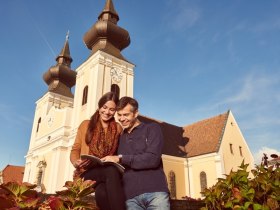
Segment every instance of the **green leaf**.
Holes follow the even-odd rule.
[[[263,210],[263,206],[259,204],[255,204],[257,203],[253,204],[253,210]]]
[[[226,208],[232,208],[233,207],[233,203],[231,201],[227,201],[225,205],[223,206]]]
[[[254,204],[251,202],[245,202],[244,207],[245,209],[249,209],[250,205]]]
[[[18,203],[18,207],[22,208],[20,209],[27,208],[32,208],[30,207],[36,208],[37,204],[40,199],[41,198],[29,198],[29,199],[22,201]]]
[[[6,190],[14,196],[17,197],[19,195],[20,191],[19,187],[20,187],[18,183],[14,182],[9,182],[5,184],[0,185],[2,186],[0,187]]]

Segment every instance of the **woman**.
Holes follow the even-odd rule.
[[[76,169],[75,174],[82,178],[96,181],[95,192],[96,203],[101,210],[112,210],[116,209],[120,210],[125,209],[125,200],[121,180],[122,176],[114,166],[98,166],[90,167],[91,160],[80,160],[80,154],[90,154],[102,158],[106,156],[115,154],[117,148],[119,136],[122,131],[121,126],[115,121],[114,117],[117,101],[118,103],[118,98],[114,93],[110,92],[101,97],[98,103],[98,109],[92,116],[90,120],[83,121],[79,127],[75,141],[70,154],[70,160]]]

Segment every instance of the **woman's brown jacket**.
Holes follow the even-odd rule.
[[[89,154],[89,147],[86,143],[85,140],[86,134],[90,120],[84,120],[80,125],[78,129],[75,141],[72,147],[72,149],[70,155],[70,160],[73,165],[79,159],[81,154]],[[120,124],[117,123],[118,131],[120,133],[122,132],[122,128],[121,128]]]

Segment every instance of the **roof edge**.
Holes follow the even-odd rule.
[[[226,125],[228,121],[229,115],[231,111],[229,110],[228,109],[226,119],[224,123],[223,129],[222,130],[221,135],[218,142],[216,149],[216,151],[217,153],[220,149],[221,144],[225,131]]]

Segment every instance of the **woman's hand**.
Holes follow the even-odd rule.
[[[79,159],[75,161],[73,165],[74,165],[75,168],[80,169],[85,169],[89,168],[89,167],[92,162],[91,160],[87,159],[83,160]]]

